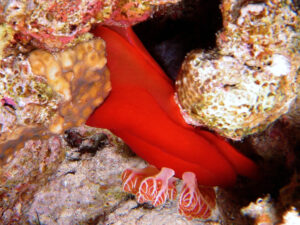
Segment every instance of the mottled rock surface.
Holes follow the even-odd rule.
[[[214,221],[203,222],[199,220],[189,221],[177,213],[177,205],[175,201],[169,202],[164,206],[159,208],[154,208],[146,204],[140,205],[134,200],[132,195],[123,192],[121,184],[121,172],[130,167],[145,167],[147,163],[133,154],[123,142],[106,130],[85,127],[71,128],[64,135],[48,137],[43,140],[29,140],[22,149],[15,152],[13,159],[2,167],[0,171],[0,224],[7,224],[171,224],[184,224],[188,225],[195,224],[219,224],[217,215]]]
[[[153,224],[157,225],[161,224],[168,225],[218,225],[222,223],[211,220],[213,221],[205,221],[195,220],[191,221],[187,220],[182,216],[177,213],[176,203],[172,202],[168,202],[163,208],[151,208],[143,207],[137,204],[135,200],[128,200],[120,205],[119,208],[109,215],[108,216],[108,220],[106,224],[123,225],[123,224],[130,225],[153,225]]]
[[[44,1],[4,0],[0,2],[0,23],[8,24],[16,33],[16,37],[9,39],[27,44],[29,43],[34,46],[54,51],[60,50],[66,47],[74,46],[78,43],[89,40],[92,35],[88,32],[91,28],[93,24],[100,23],[104,23],[108,25],[126,26],[131,25],[146,19],[151,15],[157,6],[169,3],[175,3],[180,0],[143,0],[139,1],[133,0],[70,0],[60,1],[54,0]],[[0,53],[1,55],[1,46]]]
[[[254,3],[235,0],[222,1],[221,9],[223,14],[223,30],[217,34],[217,48],[206,52],[202,49],[195,50],[188,54],[177,78],[176,83],[178,101],[182,109],[182,113],[187,123],[193,124],[197,126],[205,126],[221,135],[234,140],[240,140],[247,135],[263,131],[266,127],[286,113],[295,102],[297,94],[300,56],[299,51],[299,35],[300,29],[299,25],[298,12],[291,1],[280,0],[272,1],[262,1]]]
[[[135,157],[130,161],[125,159],[130,157],[130,153],[122,148],[123,144],[113,136],[109,132],[85,127],[72,130],[72,135],[66,134],[65,139],[62,135],[49,137],[42,140],[30,140],[26,142],[25,146],[14,154],[13,159],[2,167],[0,171],[1,186],[0,187],[0,224],[34,224],[39,222],[43,224],[74,224],[83,223],[88,224],[89,221],[104,221],[107,213],[112,211],[123,201],[127,198],[127,194],[122,191],[120,177],[122,170],[130,166],[144,165],[143,161]],[[80,144],[76,147],[70,143],[75,140]]]

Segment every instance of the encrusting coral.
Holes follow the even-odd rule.
[[[222,4],[224,30],[218,34],[217,39],[218,48],[210,51],[196,50],[190,53],[186,58],[176,82],[178,101],[181,107],[183,115],[188,123],[200,126],[205,126],[228,138],[239,140],[246,136],[263,130],[271,123],[287,112],[297,96],[300,54],[299,53],[299,18],[295,9],[290,1],[272,1],[268,0],[263,2],[242,4],[243,1],[235,0],[225,0]]]
[[[0,24],[0,56],[0,60],[2,59],[5,54],[5,52],[12,44],[13,36],[15,32],[13,31],[12,27],[7,24]]]
[[[151,15],[157,6],[169,3],[175,3],[179,0],[144,0],[140,1],[132,0],[68,0],[63,1],[59,0],[40,1],[42,0],[32,1],[16,0],[12,1],[0,1],[0,13],[3,15],[0,21],[11,25],[18,35],[18,40],[25,42],[31,41],[33,45],[51,50],[60,50],[63,48],[73,46],[81,42],[91,39],[91,34],[87,33],[91,28],[93,24],[100,23],[105,23],[109,25],[131,25],[144,20]]]
[[[26,57],[25,55],[13,56],[6,58],[1,61],[0,76],[1,74],[0,87],[0,97],[2,104],[0,111],[1,136],[0,141],[1,157],[5,157],[8,153],[14,149],[17,143],[22,143],[28,138],[35,135],[49,133],[60,133],[69,128],[83,124],[92,112],[104,99],[111,90],[109,72],[106,67],[105,44],[103,40],[98,38],[91,41],[77,45],[76,47],[70,48],[58,53],[51,53],[44,50],[36,50],[32,52]]]

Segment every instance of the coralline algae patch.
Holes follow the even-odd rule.
[[[11,41],[13,40],[13,36],[15,32],[13,31],[12,27],[6,24],[0,24],[0,56],[0,60],[2,59],[5,54],[6,49],[12,44]]]
[[[1,61],[0,77],[0,96],[2,104],[0,108],[0,124],[1,132],[0,145],[2,157],[6,156],[10,149],[12,151],[17,143],[22,143],[29,137],[47,132],[54,133],[60,133],[68,128],[84,124],[85,121],[92,112],[104,99],[108,94],[111,88],[109,75],[109,71],[106,67],[105,44],[103,40],[99,39],[80,44],[75,47],[68,49],[59,53],[50,53],[44,50],[36,50],[32,52],[28,56],[22,55],[6,58]]]
[[[146,19],[154,12],[157,6],[169,3],[175,3],[180,0],[143,0],[139,1],[133,0],[71,0],[59,1],[55,0],[43,1],[40,0],[34,1],[14,0],[16,1],[0,1],[0,23],[6,23],[12,26],[15,31],[19,34],[20,41],[28,43],[31,39],[31,44],[38,47],[48,49],[54,51],[73,46],[81,42],[89,40],[90,36],[88,32],[91,28],[93,24],[101,23],[120,26],[125,25],[131,25]]]
[[[207,52],[196,50],[190,53],[186,58],[176,82],[178,100],[185,118],[187,122],[197,125],[206,126],[231,139],[239,140],[245,136],[263,130],[271,123],[287,112],[297,96],[299,63],[300,58],[299,51],[299,42],[297,38],[300,29],[297,14],[289,4],[285,4],[281,1],[266,1],[265,3],[249,4],[242,7],[237,5],[237,1],[223,1],[222,7],[224,24],[224,31],[218,34],[217,49]],[[231,15],[239,7],[238,16],[235,18]]]

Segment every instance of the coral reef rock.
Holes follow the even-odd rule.
[[[112,25],[131,25],[144,20],[152,14],[157,6],[169,3],[175,3],[180,0],[144,0],[140,1],[132,0],[68,0],[63,1],[57,0],[42,1],[40,0],[35,1],[13,0],[15,1],[6,0],[0,2],[0,23],[9,23],[18,34],[18,39],[24,42],[28,42],[32,40],[33,45],[51,50],[59,50],[67,46],[72,46],[79,42],[85,41],[90,38],[91,34],[87,33],[95,23],[104,23]]]
[[[0,61],[0,98],[1,102],[0,109],[0,158],[6,157],[10,152],[14,150],[17,144],[22,144],[28,138],[39,135],[44,135],[48,133],[60,133],[70,127],[82,125],[93,111],[104,99],[108,94],[111,88],[109,75],[109,71],[106,67],[105,44],[103,40],[99,39],[95,39],[88,42],[79,44],[72,48],[67,49],[59,53],[50,53],[44,50],[36,50],[32,52],[27,56],[22,54],[5,58]]]
[[[129,166],[145,165],[143,161],[131,155],[132,159],[130,164],[127,159],[130,156],[129,151],[123,150],[124,145],[119,140],[108,131],[83,126],[68,130],[65,134],[51,136],[42,140],[33,139],[26,141],[24,147],[14,153],[13,159],[5,164],[0,169],[0,224],[88,224],[92,221],[100,221],[121,202],[125,200],[127,194],[122,191],[121,182],[120,178],[122,170]],[[76,153],[81,153],[76,157]]]
[[[300,59],[299,48],[299,38],[300,26],[298,13],[291,1],[279,0],[274,1],[268,0],[255,3],[236,0],[224,0],[221,6],[223,17],[223,31],[217,34],[217,48],[211,51],[195,50],[187,55],[176,82],[177,92],[177,99],[187,122],[196,125],[205,126],[228,138],[239,140],[246,136],[263,130],[271,123],[287,112],[294,103],[299,87],[299,63]]]
[[[177,206],[175,201],[166,203],[163,207],[154,208],[146,204],[140,205],[122,190],[121,179],[121,174],[127,167],[136,167],[141,168],[147,166],[146,162],[132,153],[121,140],[106,130],[82,126],[67,130],[64,134],[54,136],[40,140],[33,139],[26,142],[24,147],[14,153],[13,159],[0,168],[0,224],[102,224],[160,224],[181,225],[220,224],[219,222],[198,220],[188,221],[177,213]]]
[[[7,24],[0,24],[0,58],[1,61],[4,55],[5,57],[6,53],[7,49],[9,49],[13,44],[14,37],[13,39],[13,37],[15,32],[14,31],[11,26],[10,26]]]
[[[255,218],[255,225],[264,224],[275,224],[279,221],[278,220],[276,216],[275,210],[271,200],[270,195],[268,195],[264,198],[258,198],[255,203],[251,202],[248,206],[241,209],[241,212],[245,215]]]

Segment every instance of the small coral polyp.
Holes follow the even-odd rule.
[[[246,136],[263,130],[271,123],[287,112],[297,96],[297,81],[300,56],[297,45],[297,33],[300,29],[296,14],[291,5],[286,4],[282,1],[268,1],[264,3],[250,4],[240,7],[235,0],[228,0],[223,2],[222,6],[224,25],[224,31],[218,34],[217,49],[206,52],[202,50],[196,50],[190,53],[186,58],[176,82],[177,96],[183,115],[188,123],[200,126],[205,126],[228,138],[239,140]],[[238,17],[234,19],[234,11],[239,11]]]

